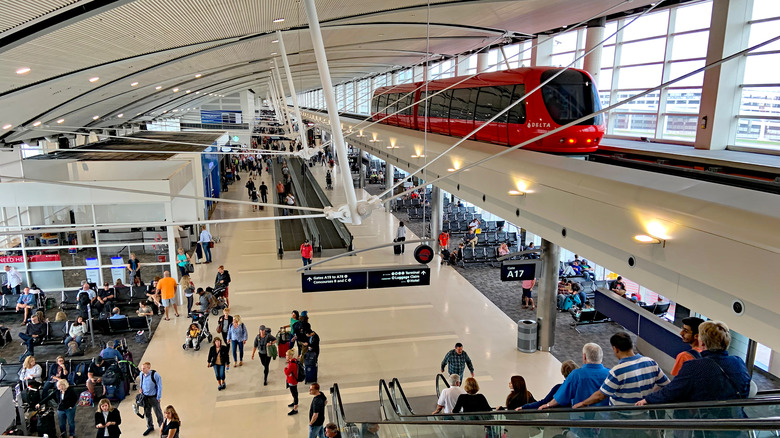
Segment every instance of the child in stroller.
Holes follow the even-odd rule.
[[[185,343],[182,346],[184,350],[192,348],[197,352],[200,348],[200,343],[205,339],[210,343],[213,338],[208,326],[208,315],[193,310],[192,317],[192,321],[186,333]]]
[[[200,327],[197,323],[192,323],[187,331],[185,341],[183,345],[183,349],[186,350],[189,348],[193,348],[197,352],[200,348],[200,343],[205,337]]]
[[[226,299],[224,296],[224,292],[226,291],[227,287],[223,285],[217,285],[211,292],[216,300],[216,305],[210,308],[213,315],[218,315],[221,310],[227,307]],[[207,288],[206,290],[208,293],[211,288]]]

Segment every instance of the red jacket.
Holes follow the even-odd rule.
[[[298,364],[297,360],[293,360],[288,362],[284,370],[287,379],[287,383],[293,385],[298,385],[297,375],[298,369],[297,370]]]
[[[313,248],[311,244],[309,244],[303,243],[300,248],[301,255],[304,259],[305,258],[311,259],[313,254]]]

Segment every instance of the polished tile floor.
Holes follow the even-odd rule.
[[[163,378],[163,406],[172,404],[182,418],[182,436],[195,437],[220,436],[306,436],[308,407],[311,399],[306,385],[301,384],[300,415],[286,416],[291,398],[284,386],[283,361],[272,361],[268,387],[262,385],[262,368],[258,360],[251,361],[251,340],[261,324],[277,329],[288,322],[291,309],[308,310],[311,324],[321,337],[322,344],[319,365],[319,381],[329,398],[328,388],[336,381],[342,388],[342,399],[345,404],[378,400],[378,379],[398,377],[409,397],[435,394],[434,379],[444,354],[457,342],[462,342],[474,363],[477,379],[491,404],[498,406],[506,396],[508,379],[514,374],[524,375],[533,394],[545,394],[552,385],[560,381],[559,362],[549,353],[523,354],[516,349],[516,324],[452,268],[433,263],[431,286],[303,294],[300,289],[299,258],[278,260],[275,253],[273,221],[221,224],[211,231],[222,240],[214,249],[214,264],[196,266],[194,279],[198,287],[212,285],[217,266],[223,263],[232,275],[231,294],[232,313],[241,315],[250,331],[243,366],[227,371],[227,390],[218,392],[212,371],[206,367],[207,347],[197,352],[181,349],[188,322],[184,316],[161,323],[141,362],[150,361]],[[361,226],[349,226],[358,249],[392,241],[398,220],[382,210],[374,212]],[[361,265],[390,266],[414,263],[411,249],[401,256],[395,256],[389,247],[334,261],[322,269]],[[248,205],[221,204],[217,208],[213,218],[269,216],[271,208],[255,214]],[[145,428],[144,422],[127,412],[123,433],[137,437]],[[335,206],[342,204],[345,198],[338,173],[334,179],[334,190],[327,192]],[[246,200],[243,182],[232,185],[225,197]],[[311,169],[324,186],[325,167],[317,166]],[[212,317],[212,329],[217,319]]]

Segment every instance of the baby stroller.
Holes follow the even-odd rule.
[[[207,331],[202,328],[200,324],[196,322],[192,322],[186,333],[185,343],[182,346],[185,351],[190,348],[193,348],[197,352],[200,348],[200,344],[204,339],[208,339],[208,342],[211,342],[211,335]]]
[[[210,309],[213,315],[217,316],[221,310],[227,307],[226,300],[224,296],[224,292],[226,291],[227,287],[223,285],[216,285],[212,292],[213,295],[217,302],[217,304]]]
[[[183,349],[194,348],[196,351],[200,349],[200,344],[205,338],[209,343],[213,341],[213,336],[210,332],[208,324],[208,314],[199,312],[193,311],[192,316],[192,322],[190,326],[187,330],[185,342],[183,345]],[[197,332],[192,332],[193,328],[197,329]]]

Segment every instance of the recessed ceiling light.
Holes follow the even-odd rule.
[[[56,121],[57,124],[61,124],[66,120],[64,119],[60,119]]]
[[[201,92],[197,91],[196,90],[196,94],[199,94]]]
[[[158,86],[154,89],[158,90],[162,89],[162,86]]]
[[[187,94],[191,93],[191,90],[186,90],[185,94],[186,93]]]
[[[40,126],[42,122],[41,121],[37,121],[33,123],[34,128],[35,127]]]
[[[272,52],[271,55],[274,56],[272,55],[277,55],[277,52]]]
[[[173,112],[178,112],[178,109],[174,109]]]
[[[283,18],[278,18],[273,20],[273,23],[279,23],[285,21],[285,19]]]
[[[661,243],[661,240],[657,238],[648,235],[640,234],[634,236],[634,239],[639,242],[644,243],[655,243],[653,244]]]
[[[453,172],[457,169],[451,168],[446,169],[449,171],[447,172]]]
[[[99,77],[93,77],[89,79],[89,82],[93,83],[98,81],[99,79]]]
[[[277,39],[270,41],[273,43],[278,43],[279,40]]]
[[[195,78],[199,78],[203,75],[199,73],[200,74],[196,74],[195,77]]]
[[[118,118],[122,118],[123,117],[123,113],[121,113],[117,115]]]
[[[3,130],[7,130],[11,128],[12,126],[11,124],[7,124],[2,127]]]
[[[16,74],[22,75],[27,73],[31,71],[31,68],[27,67],[23,67],[16,70]]]
[[[172,90],[174,93],[179,91],[179,88],[175,88]]]
[[[134,82],[129,85],[132,87],[134,87],[138,85],[140,83],[138,82]]]
[[[511,190],[507,193],[511,196],[522,196],[526,193],[518,190]]]
[[[93,120],[95,120],[99,119],[99,116],[97,115],[95,116],[93,116]]]

